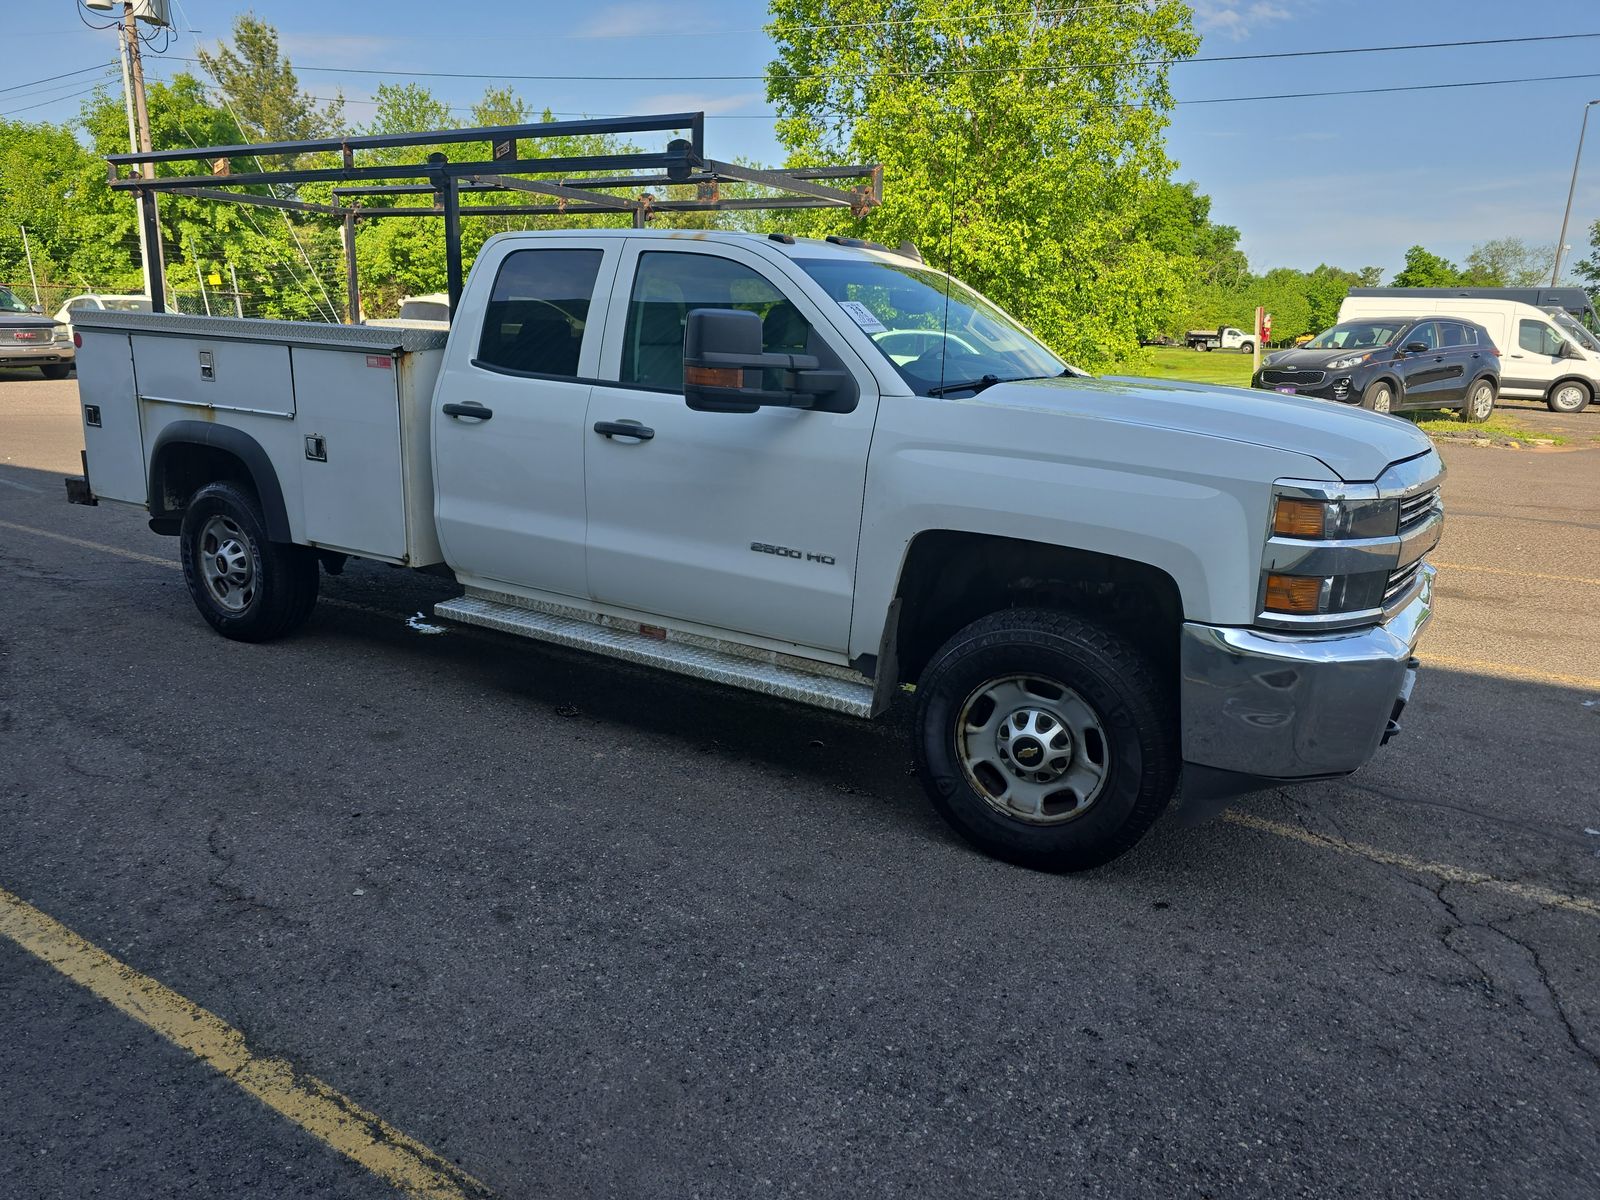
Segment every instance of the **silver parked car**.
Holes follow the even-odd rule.
[[[71,370],[76,356],[70,329],[39,313],[16,297],[8,288],[0,286],[0,367],[38,367],[47,379],[63,379]]]

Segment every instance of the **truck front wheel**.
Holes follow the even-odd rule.
[[[233,482],[215,482],[198,489],[185,508],[180,533],[182,565],[186,582],[200,614],[223,636],[240,641],[263,642],[283,636],[305,622],[316,602],[319,581],[317,559],[309,548],[269,541],[258,503],[250,493]]]
[[[961,835],[985,852],[1020,865],[1054,871],[1076,871],[1102,865],[1131,849],[1168,804],[1176,787],[1180,765],[1177,707],[1169,688],[1138,648],[1104,628],[1061,611],[1019,609],[993,614],[962,629],[937,652],[918,683],[916,751],[918,769],[933,805]]]

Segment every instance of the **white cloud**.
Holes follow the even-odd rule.
[[[1289,20],[1293,14],[1282,5],[1264,0],[1248,3],[1231,0],[1194,0],[1195,28],[1203,34],[1224,36],[1236,41],[1242,40],[1263,26]]]
[[[568,36],[584,38],[604,38],[650,34],[688,34],[712,31],[714,23],[705,11],[696,11],[691,5],[662,3],[651,0],[636,0],[602,9],[572,31]]]
[[[765,92],[745,92],[728,96],[712,97],[699,93],[665,93],[642,97],[633,101],[629,107],[643,113],[703,112],[709,114],[732,112],[765,101]]]

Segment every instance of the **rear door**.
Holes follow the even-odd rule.
[[[1436,396],[1444,404],[1459,404],[1464,402],[1467,383],[1476,374],[1477,332],[1460,321],[1442,320],[1436,323],[1444,370]]]
[[[806,292],[776,264],[743,247],[730,244],[630,238],[613,297],[602,380],[593,391],[584,443],[587,467],[588,567],[591,595],[597,602],[802,646],[842,652],[847,648],[868,449],[877,407],[876,381]],[[686,314],[694,308],[744,308],[762,315],[765,350],[803,354],[814,329],[856,376],[862,393],[853,412],[835,413],[766,407],[751,413],[700,412],[687,408],[683,393],[683,331]],[[601,432],[619,427],[641,429],[642,438]]]
[[[511,240],[488,249],[474,269],[433,400],[436,521],[446,560],[460,577],[582,599],[587,594],[584,555],[584,416],[601,349],[604,301],[621,247],[618,239],[558,238],[536,245]],[[465,325],[467,314],[480,314],[476,329]]]

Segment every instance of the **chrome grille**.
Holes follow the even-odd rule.
[[[1269,384],[1313,385],[1321,383],[1325,377],[1325,372],[1310,370],[1286,370],[1264,369],[1261,373],[1262,382]]]
[[[1408,599],[1419,578],[1425,559],[1418,560],[1391,573],[1385,588],[1382,605],[1387,611]]]
[[[1426,519],[1439,507],[1439,489],[1437,486],[1401,500],[1399,530],[1403,534]]]

